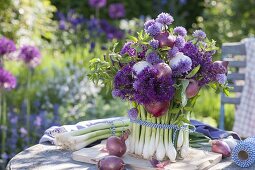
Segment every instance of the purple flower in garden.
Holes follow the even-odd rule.
[[[145,30],[146,32],[147,33],[151,36],[157,36],[161,31],[161,25],[159,23],[156,23],[152,24],[152,25],[148,27],[149,28]]]
[[[150,41],[149,44],[153,49],[158,49],[159,45],[159,41],[154,39]]]
[[[5,152],[1,154],[1,158],[6,161],[9,157],[7,153],[5,153]]]
[[[66,22],[64,20],[60,20],[59,23],[59,29],[62,30],[66,30]]]
[[[115,4],[111,4],[109,7],[109,15],[112,19],[116,19],[121,18],[125,16],[125,8],[123,4],[121,3],[113,3]]]
[[[170,59],[174,57],[179,51],[179,50],[176,46],[172,46],[174,47],[168,51],[168,56]]]
[[[180,26],[176,26],[178,27],[175,27],[173,31],[174,31],[174,33],[180,36],[186,36],[187,35],[187,31],[184,27]]]
[[[224,74],[217,74],[216,77],[217,82],[220,84],[225,84],[227,80],[227,76]]]
[[[133,68],[132,70],[133,64],[131,63],[122,68],[122,69],[117,72],[114,78],[114,83],[113,81],[114,88],[112,92],[113,97],[119,97],[122,99],[132,100],[133,98],[134,91],[133,86],[134,79],[132,74],[133,70]]]
[[[21,59],[29,66],[33,68],[34,67],[35,67],[40,64],[41,60],[41,55],[39,49],[37,47],[29,45],[26,45],[21,48],[19,56],[20,58]]]
[[[7,71],[2,68],[0,68],[0,88],[2,88],[8,90],[14,89],[16,86],[16,79],[11,73]]]
[[[130,46],[134,44],[133,42],[126,42],[123,46],[120,53],[121,55],[128,54],[130,56],[135,56],[136,54],[136,50]]]
[[[23,135],[23,137],[27,135],[28,133],[28,131],[23,127],[22,126],[19,130],[21,134],[22,137]]]
[[[174,88],[173,86],[174,82],[172,79],[171,75],[165,76],[158,78],[159,71],[155,68],[151,67],[145,67],[137,76],[137,78],[134,83],[134,87],[135,91],[134,96],[134,100],[140,104],[147,104],[155,101],[158,102],[167,101],[171,100],[174,94]]]
[[[105,6],[107,1],[105,0],[89,0],[89,5],[92,7],[97,8],[101,8]]]
[[[122,39],[124,35],[124,32],[118,28],[113,26],[106,20],[101,20],[100,22],[100,26],[99,30],[102,30],[106,35],[108,39],[112,39],[114,38],[118,39]],[[92,30],[96,28],[92,27],[91,27]]]
[[[178,36],[175,41],[175,47],[179,48],[179,49],[183,48],[185,44],[185,40],[182,36]]]
[[[160,23],[164,25],[168,25],[172,24],[172,23],[174,20],[172,16],[170,14],[166,13],[162,13],[158,15],[156,19],[156,22]]]
[[[40,116],[36,116],[35,120],[34,121],[34,125],[38,127],[40,127],[42,124],[42,118]]]
[[[179,76],[185,73],[186,73],[191,70],[192,66],[192,60],[187,56],[182,53],[177,53],[175,57],[173,57],[170,61],[170,66],[173,72],[174,77],[175,76]]]
[[[159,56],[156,52],[153,52],[149,53],[146,57],[146,61],[151,64],[153,65],[156,64],[163,62],[162,61]]]
[[[136,119],[138,115],[138,111],[137,108],[133,108],[128,111],[128,115],[131,120],[135,120]]]
[[[149,20],[144,23],[144,27],[145,31],[148,30],[149,26],[154,25],[156,23],[154,19],[150,19],[152,20]]]
[[[5,37],[1,37],[0,40],[0,55],[5,55],[10,53],[16,51],[16,47],[14,42],[11,40]]]
[[[206,35],[204,31],[200,30],[195,30],[192,35],[196,38],[200,40],[207,38],[206,37]]]

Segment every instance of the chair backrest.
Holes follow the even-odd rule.
[[[227,77],[228,77],[229,84],[232,88],[233,89],[229,91],[232,93],[241,93],[243,90],[243,86],[245,78],[246,56],[245,58],[246,53],[245,44],[241,42],[236,42],[238,43],[224,43],[222,46],[222,60],[227,61],[229,61],[229,69]],[[221,97],[220,118],[220,122],[219,127],[220,129],[224,129],[225,111],[224,105],[227,104],[232,104],[236,105],[240,104],[240,94],[239,96],[231,97],[227,97],[225,94],[221,93]]]

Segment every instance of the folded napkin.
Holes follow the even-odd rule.
[[[119,120],[126,120],[129,118],[125,117],[113,117],[115,118],[99,119],[95,120],[91,120],[80,122],[74,125],[73,125],[53,126],[46,130],[44,134],[41,138],[39,142],[40,143],[49,142],[54,145],[56,144],[55,141],[55,135],[60,133],[72,131],[88,127],[96,124],[101,123],[109,122]],[[218,139],[227,137],[231,135],[233,136],[233,138],[240,140],[240,138],[237,134],[233,132],[229,132],[212,127],[209,125],[203,123],[196,120],[191,120],[191,124],[195,126],[196,128],[196,132],[202,133],[203,134],[211,138],[212,139]]]
[[[190,123],[196,127],[196,132],[198,132],[204,134],[206,136],[207,136],[212,139],[218,139],[225,138],[229,136],[233,136],[234,139],[240,140],[240,139],[239,135],[234,132],[229,131],[225,131],[220,129],[215,128],[207,124],[205,124],[196,120],[191,120]]]

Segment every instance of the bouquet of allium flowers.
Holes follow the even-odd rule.
[[[188,38],[186,28],[179,26],[173,29],[169,27],[174,20],[171,15],[162,12],[156,19],[145,22],[144,27],[144,31],[139,32],[137,37],[130,36],[128,41],[118,50],[118,44],[115,44],[109,53],[105,55],[103,60],[96,58],[91,61],[91,74],[88,76],[96,83],[100,82],[109,87],[113,87],[112,95],[128,101],[133,107],[127,112],[131,122],[131,135],[129,138],[129,152],[139,155],[146,159],[154,157],[158,160],[163,160],[167,158],[171,161],[187,156],[189,145],[189,132],[195,130],[189,123],[189,115],[197,99],[200,88],[207,85],[217,90],[228,92],[227,83],[227,62],[219,61],[213,62],[212,57],[216,50],[215,41],[210,41],[206,38],[206,34],[201,30],[197,30]]]

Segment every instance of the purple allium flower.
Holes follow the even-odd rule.
[[[140,61],[136,63],[135,63],[132,68],[134,72],[134,74],[135,76],[141,72],[141,71],[147,67],[151,67],[152,66],[149,62],[145,61]]]
[[[146,61],[151,64],[153,65],[156,64],[163,62],[162,61],[159,56],[156,52],[153,52],[149,53],[146,57]]]
[[[159,45],[159,41],[154,39],[150,41],[149,44],[153,49],[158,49]]]
[[[154,23],[156,24],[152,24],[152,25],[148,27],[149,28],[145,30],[146,32],[147,33],[151,36],[157,36],[161,31],[161,25],[158,23]]]
[[[175,27],[173,31],[174,31],[174,33],[180,36],[186,36],[187,35],[187,31],[184,27],[180,26],[176,26],[178,27]]]
[[[114,88],[112,92],[113,97],[119,97],[124,100],[124,99],[131,100],[133,99],[134,89],[133,90],[133,85],[134,79],[132,74],[133,70],[133,63],[130,63],[122,68],[122,69],[117,72],[114,78],[114,83],[113,81]]]
[[[164,25],[168,25],[172,24],[172,23],[174,20],[172,16],[170,14],[166,13],[162,13],[158,15],[156,19],[156,22],[160,23]]]
[[[11,73],[7,71],[2,68],[0,68],[0,88],[2,88],[8,90],[14,89],[16,86],[16,79]]]
[[[105,0],[89,0],[89,5],[92,7],[97,8],[101,8],[105,6],[107,1]]]
[[[179,76],[185,73],[186,73],[191,70],[192,66],[192,60],[187,56],[182,53],[177,53],[175,57],[173,57],[170,61],[170,66],[173,72],[174,77],[175,76]]]
[[[175,57],[175,56],[179,51],[179,50],[176,46],[172,46],[174,47],[168,51],[168,56],[170,59],[174,57]]]
[[[207,38],[206,37],[206,35],[204,31],[200,30],[195,30],[193,33],[193,35],[194,37],[199,39],[200,40]]]
[[[128,111],[128,115],[131,120],[135,120],[138,116],[138,112],[137,108],[133,108]]]
[[[155,20],[154,19],[150,19],[152,20],[149,20],[144,23],[144,27],[145,31],[148,30],[149,26],[154,25],[155,24]]]
[[[224,74],[217,74],[216,77],[217,82],[220,84],[225,84],[227,80],[227,76]]]
[[[182,36],[178,36],[175,41],[175,46],[179,49],[183,48],[185,44],[185,40]]]
[[[28,66],[33,68],[40,64],[41,60],[41,55],[39,49],[37,47],[29,45],[26,45],[21,48],[19,56]]]
[[[11,40],[5,37],[1,37],[0,40],[0,55],[5,55],[10,53],[16,51],[16,47],[14,42]]]
[[[174,88],[173,86],[174,82],[172,79],[171,75],[163,76],[159,78],[158,77],[159,71],[155,68],[151,67],[147,67],[141,71],[137,76],[137,78],[134,83],[134,87],[135,91],[134,96],[134,100],[140,104],[147,104],[153,102],[158,102],[167,101],[171,100],[174,94]]]
[[[121,18],[125,16],[125,8],[123,4],[121,3],[113,3],[115,4],[111,4],[109,7],[109,15],[112,19],[116,19]]]
[[[135,56],[136,54],[136,50],[130,46],[135,43],[131,42],[126,42],[123,46],[120,53],[121,55],[128,54],[130,56]]]

